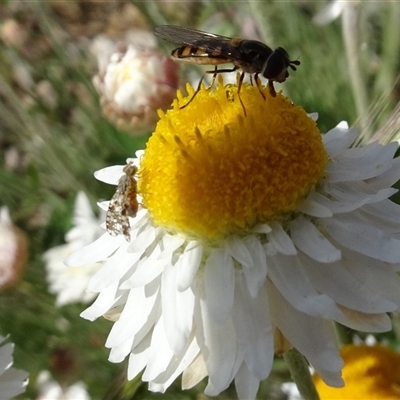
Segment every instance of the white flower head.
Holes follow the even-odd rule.
[[[101,267],[101,263],[89,263],[72,268],[67,267],[64,263],[65,259],[74,252],[97,239],[103,233],[100,225],[104,220],[104,213],[97,219],[92,210],[88,199],[83,192],[79,192],[76,199],[75,208],[75,214],[73,220],[74,226],[66,235],[66,244],[54,247],[46,251],[43,256],[46,263],[47,278],[50,292],[57,295],[56,304],[60,306],[76,302],[81,302],[86,303],[92,301],[98,294],[87,292],[88,283],[91,278]]]
[[[116,321],[105,344],[111,349],[110,362],[120,362],[129,356],[128,379],[132,379],[144,369],[142,377],[152,391],[164,392],[181,373],[183,388],[190,388],[208,375],[207,396],[217,395],[234,381],[240,399],[254,399],[261,381],[270,375],[275,351],[285,351],[293,346],[306,357],[319,375],[331,386],[342,386],[341,371],[343,367],[331,320],[358,330],[381,332],[392,328],[387,312],[397,311],[400,304],[400,280],[396,273],[400,260],[400,243],[397,226],[400,221],[400,207],[388,199],[396,191],[390,187],[400,178],[399,159],[393,159],[398,144],[382,146],[375,143],[362,148],[351,148],[358,133],[342,124],[321,137],[314,121],[299,107],[279,93],[274,99],[264,87],[265,102],[255,86],[244,84],[239,95],[248,114],[244,117],[235,87],[220,84],[215,91],[201,90],[189,106],[180,111],[179,105],[162,117],[144,152],[134,161],[139,167],[137,186],[141,205],[135,218],[130,218],[130,243],[121,235],[112,237],[107,233],[68,259],[69,265],[107,260],[90,282],[89,289],[99,293],[98,299],[81,315],[91,321],[105,314]],[[122,176],[122,166],[104,169],[96,175],[97,179],[116,184]],[[188,101],[178,96],[183,105]]]
[[[12,367],[13,361],[12,355],[14,348],[14,344],[10,343],[4,344],[6,338],[0,336],[0,391],[2,400],[6,400],[11,399],[20,394],[25,392],[26,387],[28,383],[28,373],[24,371],[18,370]]]
[[[0,289],[3,289],[12,287],[19,282],[22,277],[24,270],[26,261],[28,257],[28,242],[26,234],[12,223],[7,207],[1,207],[0,210]]]
[[[105,116],[119,128],[135,134],[141,134],[152,130],[158,118],[157,110],[160,108],[165,109],[170,106],[175,96],[179,81],[178,73],[179,69],[177,64],[154,48],[154,38],[149,42],[145,34],[142,45],[137,39],[134,43],[130,39],[123,48],[110,54],[113,47],[111,40],[103,40],[102,51],[97,50],[100,72],[93,79],[94,86],[100,95]],[[98,42],[96,48],[100,47]]]

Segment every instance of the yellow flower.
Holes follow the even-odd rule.
[[[245,235],[259,223],[267,223],[273,220],[282,220],[298,208],[299,201],[303,199],[323,175],[328,158],[315,123],[301,107],[295,105],[287,98],[280,94],[274,99],[267,89],[263,88],[264,99],[256,86],[244,84],[241,89],[240,96],[246,111],[245,115],[238,97],[237,87],[232,85],[224,86],[221,78],[217,89],[211,92],[203,87],[188,107],[180,109],[193,95],[193,89],[189,87],[189,97],[174,103],[174,108],[166,114],[160,112],[160,120],[141,160],[139,191],[143,194],[143,206],[149,211],[154,223],[170,232],[177,232],[199,240],[216,240],[238,233]]]
[[[352,345],[348,345],[341,349],[341,355],[345,362],[345,365],[342,371],[342,375],[345,382],[345,386],[341,388],[334,388],[326,385],[317,374],[314,379],[321,400],[391,400],[400,399],[400,354],[389,348],[378,345],[372,346],[362,345],[358,346]]]

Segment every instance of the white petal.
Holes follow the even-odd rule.
[[[400,307],[400,293],[399,289],[400,285],[400,278],[391,265],[347,250],[343,250],[344,260],[347,262],[343,263],[344,268],[360,282],[387,300],[389,300]]]
[[[245,364],[243,363],[237,374],[235,378],[235,386],[238,397],[241,400],[250,400],[255,399],[258,391],[259,385],[259,380],[253,376],[247,368]]]
[[[172,350],[169,346],[167,338],[165,334],[163,321],[160,319],[155,326],[153,331],[147,365],[142,377],[142,380],[148,382],[154,380],[157,376],[165,371],[173,358],[174,354]]]
[[[359,132],[355,129],[350,129],[338,125],[337,127],[328,132],[322,136],[325,148],[331,158],[333,158],[342,153],[343,150],[348,149],[358,136]]]
[[[146,366],[148,362],[148,358],[151,340],[151,333],[148,333],[145,337],[132,351],[129,357],[128,369],[127,372],[127,379],[130,380],[134,379]]]
[[[320,200],[322,196],[318,193],[314,192],[311,192],[306,199],[303,200],[298,206],[299,211],[307,215],[316,217],[321,218],[331,217],[333,214],[331,210],[318,200]]]
[[[109,355],[108,360],[113,363],[119,363],[123,361],[128,355],[131,351],[133,347],[134,343],[134,339],[135,338],[131,337],[130,338],[123,342],[111,348],[110,354]]]
[[[94,175],[96,179],[105,183],[113,185],[117,185],[118,183],[119,178],[123,175],[123,171],[124,165],[115,165],[117,166],[112,166],[104,168],[95,172]]]
[[[400,178],[400,158],[396,156],[392,161],[390,169],[384,172],[380,175],[374,178],[369,179],[366,181],[368,185],[376,190],[393,186]]]
[[[164,324],[165,333],[170,347],[176,355],[180,354],[186,346],[187,340],[192,329],[194,304],[195,298],[192,289],[190,288],[183,292],[177,290],[177,283],[178,267],[170,265],[165,268],[162,277],[161,295],[162,303],[162,317]]]
[[[334,302],[326,294],[319,294],[311,284],[303,269],[298,257],[292,256],[283,256],[278,254],[269,258],[269,270],[268,275],[276,287],[289,302],[298,310],[313,316],[335,319],[341,315]]]
[[[109,207],[110,201],[99,201],[96,203],[99,208],[104,211],[107,211]],[[103,222],[102,226],[105,230],[105,222],[104,224]]]
[[[230,255],[222,249],[216,249],[211,252],[206,261],[204,269],[204,277],[206,293],[206,301],[210,315],[217,322],[223,322],[228,318],[233,304],[234,294],[234,268],[233,261]]]
[[[107,287],[117,282],[130,270],[134,271],[135,263],[139,258],[141,254],[130,254],[125,251],[116,253],[113,257],[108,259],[101,269],[97,271],[91,279],[88,285],[88,290],[92,292],[100,292]]]
[[[179,357],[175,357],[168,366],[168,368],[155,379],[149,383],[149,390],[164,393],[165,391],[175,380],[193,361],[199,353],[199,347],[196,340],[192,340],[188,345],[187,350]]]
[[[162,238],[162,245],[164,249],[164,256],[162,253],[161,257],[170,257],[171,254],[180,247],[181,247],[185,240],[184,238],[179,236],[175,235],[164,234]]]
[[[25,392],[28,382],[28,378],[29,374],[27,372],[13,368],[10,368],[0,375],[0,379],[1,395],[2,399],[8,400],[9,399],[14,399],[14,397],[20,394]]]
[[[271,230],[272,230],[270,226],[264,223],[259,223],[261,224],[257,224],[251,231],[253,233],[267,234],[271,232]]]
[[[349,130],[349,125],[347,121],[346,120],[343,120],[337,124],[337,126],[332,130],[338,129],[345,130]],[[350,128],[350,131],[355,130],[353,127],[351,130]],[[355,137],[358,137],[359,133],[360,132],[357,132],[357,136]]]
[[[155,228],[149,224],[143,226],[138,230],[131,231],[131,241],[129,245],[129,253],[143,253],[144,249],[156,242],[157,236],[160,230]]]
[[[400,205],[397,204],[389,200],[384,200],[378,203],[370,204],[366,205],[361,209],[371,215],[375,216],[381,219],[385,222],[393,222],[399,225],[400,221]]]
[[[270,298],[270,303],[275,306],[270,308],[275,324],[283,334],[293,345],[299,352],[303,354],[314,367],[324,380],[329,384],[336,385],[341,382],[341,370],[344,364],[340,356],[332,324],[320,318],[315,318],[300,312],[293,308],[282,296],[272,283],[267,281],[267,292]]]
[[[336,371],[331,371],[327,370],[322,367],[318,367],[318,368],[317,372],[328,386],[337,387],[335,388],[340,388],[345,386],[345,382],[344,381],[340,375],[338,375]]]
[[[102,261],[108,258],[112,254],[120,247],[123,242],[124,238],[122,236],[112,237],[107,233],[102,234],[97,240],[90,244],[77,251],[67,258],[64,262],[67,266],[74,267],[85,265]]]
[[[145,289],[149,288],[142,287],[129,290],[128,298],[125,306],[118,321],[114,323],[106,342],[106,347],[113,347],[128,340],[131,337],[135,337],[135,343],[137,344],[148,332],[158,318],[159,311],[159,307],[158,303],[159,299],[158,294],[158,289],[159,283],[154,283],[152,291]]]
[[[347,248],[368,256],[377,259],[391,263],[396,263],[400,262],[400,241],[391,237],[384,232],[376,228],[356,217],[354,213],[349,213],[344,215],[338,215],[333,218],[324,220],[325,228],[334,239],[343,246]]]
[[[227,239],[225,243],[225,247],[230,255],[240,263],[243,267],[247,267],[251,268],[253,265],[253,261],[250,253],[244,244],[243,245],[242,239],[235,236],[231,236],[231,237]]]
[[[118,287],[118,282],[102,290],[92,305],[85,310],[80,314],[81,317],[88,320],[93,321],[99,317],[107,312],[113,305],[118,297],[117,295]]]
[[[353,148],[345,150],[339,155],[335,157],[334,162],[331,162],[326,168],[327,180],[330,182],[341,182],[358,181],[375,177],[380,175],[387,170],[391,168],[391,162],[398,146],[394,142],[385,146],[381,146],[373,143],[362,148]]]
[[[13,362],[13,357],[12,355],[15,347],[15,343],[5,343],[7,344],[2,344],[0,348],[0,376],[9,368],[12,366]],[[5,337],[0,336],[0,345],[4,338]]]
[[[161,274],[166,266],[171,264],[171,259],[166,258],[161,260],[162,250],[159,243],[152,248],[145,252],[147,256],[143,256],[143,254],[139,253],[133,255],[132,257],[136,257],[138,254],[141,258],[139,262],[135,265],[135,268],[132,268],[133,275],[129,277],[127,275],[125,280],[121,284],[121,289],[128,289],[141,286],[144,286],[151,282],[157,277]]]
[[[290,225],[291,237],[296,247],[312,258],[322,263],[330,263],[339,260],[341,257],[341,252],[330,243],[328,239],[324,237],[318,229],[308,220],[304,216],[300,216],[293,220]]]
[[[190,287],[199,267],[202,259],[203,253],[203,246],[195,241],[190,241],[187,245],[181,257],[179,258],[177,266],[178,270],[178,290],[183,291],[187,290]]]
[[[357,330],[368,332],[377,333],[386,332],[392,330],[392,325],[390,317],[386,313],[376,314],[364,313],[349,309],[345,307],[340,307],[343,314],[343,318],[339,319],[338,318],[338,322],[352,329]]]
[[[208,375],[204,359],[201,353],[199,353],[192,363],[183,371],[182,378],[182,390],[186,390],[192,388]]]
[[[270,225],[272,229],[271,233],[268,236],[269,244],[277,251],[285,255],[296,255],[297,251],[290,237],[284,230],[281,224],[277,222],[272,222]]]
[[[274,357],[274,348],[272,327],[269,319],[268,304],[267,298],[264,290],[260,290],[256,298],[252,298],[249,293],[246,286],[241,272],[239,270],[236,275],[236,285],[234,309],[232,313],[233,322],[238,336],[238,341],[240,346],[243,351],[244,359],[248,369],[257,380],[263,380],[268,376],[271,370]]]
[[[253,259],[253,268],[242,268],[245,276],[248,289],[252,297],[256,297],[260,288],[263,286],[267,273],[267,266],[266,255],[263,247],[257,237],[251,235],[243,239],[243,242],[248,249]]]
[[[209,313],[207,305],[202,295],[199,293],[200,298],[196,308],[195,316],[196,330],[196,336],[203,355],[204,361],[207,367],[209,378],[214,391],[214,395],[224,390],[228,387],[234,376],[234,371],[237,355],[237,340],[235,331],[231,319],[226,320],[222,323],[215,323]]]
[[[314,121],[317,121],[318,119],[319,114],[316,112],[311,112],[313,113],[309,113],[307,114],[309,118],[310,118]]]
[[[333,201],[326,199],[322,199],[322,203],[335,213],[342,213],[352,211],[366,204],[380,202],[386,199],[396,193],[397,189],[387,188],[374,192],[363,182],[350,182],[352,183],[328,184],[324,186],[324,190]]]
[[[161,261],[154,257],[149,257],[151,258],[143,257],[139,262],[132,276],[128,278],[123,282],[121,283],[120,288],[124,290],[128,290],[137,287],[144,286],[151,282],[161,274],[166,266],[170,264],[170,260]]]
[[[396,304],[379,295],[361,282],[354,278],[344,266],[348,262],[339,262],[327,264],[320,264],[304,256],[299,255],[308,277],[318,292],[327,294],[331,298],[337,303],[358,311],[369,313],[377,313],[394,311],[398,308]]]

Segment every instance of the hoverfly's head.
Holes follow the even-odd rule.
[[[284,82],[289,75],[287,70],[289,67],[293,70],[296,71],[296,66],[301,65],[299,60],[290,61],[287,51],[281,47],[276,48],[265,63],[263,67],[262,74],[264,77],[271,81]]]

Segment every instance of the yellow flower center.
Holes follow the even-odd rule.
[[[345,386],[341,388],[335,388],[327,386],[318,375],[314,375],[314,381],[321,400],[349,399],[376,400],[391,400],[400,399],[400,355],[392,349],[377,345],[371,347],[364,345],[357,346],[353,345],[347,345],[340,350],[345,363],[342,373],[345,382]]]
[[[141,160],[139,191],[143,197],[143,204],[148,211],[154,223],[172,232],[176,232],[201,240],[217,240],[235,233],[246,234],[257,224],[283,218],[295,211],[300,200],[304,198],[323,175],[328,158],[315,122],[301,108],[279,93],[275,98],[270,95],[268,88],[262,87],[263,98],[258,88],[249,84],[242,85],[239,99],[236,85],[223,85],[221,77],[216,88],[207,90],[203,87],[187,107],[179,109],[193,97],[193,88],[188,86],[189,96],[185,98],[178,92],[179,103],[175,102],[174,107],[165,114],[160,111],[160,119]]]

